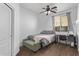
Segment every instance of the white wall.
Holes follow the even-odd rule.
[[[20,11],[19,13],[20,8],[19,10],[19,4],[11,3],[10,4],[14,9],[14,34],[13,47],[13,52],[12,50],[13,55],[16,55],[19,51],[19,45],[20,47],[19,40],[20,42],[19,35],[19,28],[20,30],[19,25],[20,17],[19,19]]]
[[[38,17],[38,30],[39,32],[45,30],[53,30],[53,24],[51,23],[53,23],[52,19],[53,20],[52,16],[48,15],[47,17],[45,14],[39,14]]]
[[[37,15],[33,12],[28,9],[24,8],[25,7],[20,6],[20,13],[21,11],[20,16],[20,34],[21,44],[23,40],[24,39],[29,35],[37,34],[37,32],[38,26],[37,28],[38,23],[36,22],[38,22]]]

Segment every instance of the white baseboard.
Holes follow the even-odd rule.
[[[79,49],[78,47],[78,51],[79,53]]]
[[[15,50],[12,56],[16,56],[17,54],[20,50],[19,48]]]

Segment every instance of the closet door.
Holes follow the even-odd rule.
[[[11,10],[9,9],[10,8],[5,5],[6,4],[1,4],[0,2],[0,56],[3,55],[4,56],[9,55],[7,56],[11,55]]]

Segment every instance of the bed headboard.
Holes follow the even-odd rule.
[[[55,34],[55,32],[53,31],[43,30],[45,31],[40,32],[40,34]]]

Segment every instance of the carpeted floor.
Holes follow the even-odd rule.
[[[73,48],[68,45],[63,44],[59,43],[55,44],[55,43],[51,44],[49,46],[42,48],[38,51],[35,53],[31,51],[25,47],[21,47],[21,48],[18,54],[16,55],[19,56],[78,56],[79,54],[77,50],[77,48]]]

